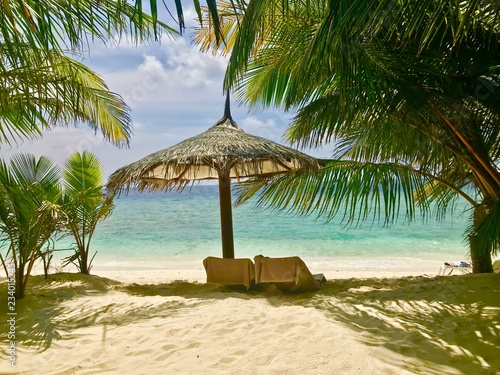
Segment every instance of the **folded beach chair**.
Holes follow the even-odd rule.
[[[468,274],[472,272],[472,267],[470,263],[462,262],[459,263],[459,264],[451,262],[446,262],[441,266],[439,270],[438,275],[451,275],[455,270],[460,272],[463,274]]]
[[[255,283],[255,267],[251,259],[245,258],[234,259],[224,258],[208,257],[203,260],[203,262],[207,275],[207,282],[232,286],[245,286],[248,291]]]
[[[263,284],[267,283],[275,285],[279,289],[284,292],[290,292],[297,293],[309,291],[316,291],[320,289],[322,282],[326,280],[323,274],[313,275],[302,260],[296,256],[291,257],[275,258],[265,257],[261,255],[254,256],[255,266],[256,284]]]

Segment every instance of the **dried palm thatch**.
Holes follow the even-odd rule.
[[[231,117],[229,106],[229,96],[228,94],[223,118],[205,132],[181,142],[171,147],[154,153],[118,170],[111,175],[107,184],[107,190],[116,193],[132,188],[140,191],[169,190],[174,188],[181,189],[190,183],[202,180],[219,179],[221,215],[221,223],[224,257],[234,258],[230,180],[302,170],[311,170],[318,169],[319,165],[316,159],[298,151],[263,138],[248,134],[238,127]]]

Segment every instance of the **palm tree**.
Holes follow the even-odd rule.
[[[26,45],[22,52],[29,61],[25,65],[20,60],[16,66],[4,65],[4,70],[0,71],[0,139],[0,143],[10,143],[19,139],[40,136],[43,129],[51,129],[54,125],[67,126],[71,123],[87,123],[93,128],[102,132],[105,138],[117,144],[127,144],[131,133],[131,124],[127,106],[119,96],[109,91],[105,83],[98,75],[76,60],[55,51],[35,51]]]
[[[43,156],[38,159],[29,154],[19,154],[12,157],[9,165],[0,160],[0,242],[2,251],[0,258],[6,271],[8,267],[15,269],[16,298],[24,298],[26,286],[35,262],[43,255],[42,248],[59,233],[69,231],[73,236],[77,245],[76,256],[72,261],[78,261],[79,272],[88,274],[91,268],[92,259],[89,259],[90,242],[98,222],[109,216],[113,207],[113,196],[102,195],[103,182],[102,169],[98,159],[89,152],[74,153],[69,157],[63,170],[48,158]]]
[[[58,228],[59,218],[61,214],[59,202],[61,196],[60,181],[60,169],[48,158],[42,157],[37,160],[34,156],[27,154],[14,155],[9,165],[0,160],[0,239],[4,254],[1,258],[5,269],[7,262],[15,271],[15,298],[23,298],[28,280],[35,262],[40,256],[43,247]]]
[[[50,0],[44,1],[25,0],[21,1],[5,1],[0,4],[0,81],[2,85],[0,91],[0,143],[13,143],[20,138],[30,138],[40,135],[42,128],[48,129],[57,124],[67,125],[66,121],[78,123],[82,121],[103,132],[105,138],[119,145],[127,144],[130,136],[130,121],[128,109],[120,97],[110,92],[96,74],[88,79],[96,93],[81,80],[83,65],[79,65],[80,79],[77,83],[69,70],[66,77],[60,65],[58,72],[59,78],[64,80],[65,93],[59,97],[61,90],[55,93],[45,89],[45,73],[51,66],[60,64],[63,54],[79,54],[96,39],[106,42],[119,41],[125,37],[137,43],[159,40],[163,33],[170,37],[178,34],[175,28],[160,20],[161,10],[156,0],[146,2],[136,0],[130,5],[128,1],[116,0],[88,0],[72,1]],[[182,1],[175,1],[177,18],[172,18],[181,33],[185,28]],[[216,34],[220,35],[217,11],[215,1],[211,0],[207,4],[213,16],[211,23],[215,26]],[[201,10],[198,0],[192,0],[201,22]],[[85,103],[89,96],[94,96],[91,102]],[[92,73],[87,69],[85,75]],[[143,9],[149,7],[149,13]],[[49,85],[56,84],[49,80]],[[76,60],[71,65],[76,66]],[[70,87],[73,82],[76,86]]]
[[[314,1],[263,2],[249,1],[243,17],[238,16],[239,32],[234,42],[226,77],[226,87],[234,87],[241,98],[254,105],[275,106],[298,111],[288,132],[289,140],[303,146],[312,147],[335,141],[339,149],[335,160],[327,161],[322,172],[254,181],[255,185],[246,185],[241,200],[264,188],[259,202],[277,207],[291,207],[305,213],[316,212],[329,218],[346,208],[347,219],[352,222],[382,215],[387,222],[399,212],[402,200],[407,217],[412,218],[417,205],[425,214],[430,212],[432,202],[436,203],[438,217],[444,215],[458,196],[464,197],[473,207],[471,226],[467,229],[474,272],[492,272],[491,256],[498,251],[500,243],[500,63],[500,13],[496,4],[486,1],[452,2],[447,1],[423,2],[412,0],[381,0],[370,2],[358,0],[330,2]]]
[[[65,216],[64,226],[71,234],[75,240],[77,248],[74,256],[68,257],[68,262],[78,262],[77,266],[80,273],[89,274],[95,254],[90,259],[90,243],[98,223],[108,217],[112,213],[114,195],[103,195],[104,182],[101,164],[95,155],[85,151],[81,153],[76,153],[70,156],[66,161],[63,173],[63,193],[62,206]]]
[[[125,36],[136,42],[146,42],[154,39],[159,40],[164,32],[169,36],[176,34],[176,28],[182,33],[185,28],[183,1],[174,1],[176,16],[175,19],[166,2],[163,2],[166,12],[158,5],[158,1],[154,0],[146,1],[136,0],[132,2],[120,0],[87,0],[73,1],[49,0],[42,2],[35,0],[24,0],[22,1],[4,1],[0,6],[0,12],[2,19],[0,26],[0,40],[9,50],[15,61],[19,56],[16,50],[19,43],[26,43],[37,49],[63,49],[78,50],[96,38],[106,42],[112,39],[119,39]],[[209,21],[214,28],[216,35],[220,36],[218,9],[214,0],[207,0],[207,8],[212,16]],[[200,4],[198,0],[192,0],[200,23],[203,22]],[[175,23],[175,28],[160,19],[168,14],[170,20]],[[237,0],[236,4],[245,3]]]
[[[22,51],[17,50],[18,46],[26,44],[37,50],[68,50],[73,51],[80,50],[96,38],[106,42],[126,37],[135,42],[144,42],[160,38],[162,34],[172,35],[176,33],[175,29],[158,19],[158,8],[155,1],[150,2],[150,14],[143,9],[143,1],[137,0],[133,6],[128,1],[114,0],[87,0],[73,1],[49,0],[42,2],[35,0],[25,0],[21,1],[5,1],[0,6],[0,13],[2,17],[2,22],[0,26],[0,39],[12,58],[12,62],[17,61],[22,55]]]
[[[119,95],[110,92],[100,77],[82,64],[66,56],[78,54],[88,45],[90,39],[98,38],[107,41],[125,34],[135,42],[144,42],[158,37],[163,31],[173,36],[175,32],[170,26],[158,21],[155,14],[151,16],[122,1],[84,1],[72,2],[52,1],[33,1],[3,2],[0,6],[0,82],[0,143],[12,143],[21,138],[32,138],[40,135],[43,129],[49,129],[56,125],[87,123],[93,128],[101,130],[105,138],[119,145],[128,144],[131,132],[130,111]]]

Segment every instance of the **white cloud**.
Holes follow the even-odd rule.
[[[3,157],[9,157],[14,154],[21,153],[30,153],[38,157],[43,155],[51,157],[55,162],[63,163],[67,157],[77,151],[90,150],[103,143],[103,137],[99,134],[94,134],[91,130],[84,128],[74,128],[56,128],[51,131],[44,132],[42,137],[34,140],[27,140],[17,145],[10,147],[3,145],[0,152]]]
[[[162,76],[164,72],[164,68],[163,64],[159,61],[157,57],[153,55],[143,54],[144,62],[138,66],[137,71],[140,73],[154,77]]]
[[[270,119],[265,120],[261,120],[251,116],[252,117],[247,117],[241,122],[249,129],[259,130],[262,129],[275,129],[278,127],[277,126],[274,120]]]
[[[131,108],[162,108],[166,113],[170,110],[210,108],[218,101],[223,103],[222,84],[226,63],[224,59],[198,52],[183,39],[172,43],[164,44],[159,48],[154,49],[153,53],[141,53],[141,61],[134,66],[127,64],[123,67],[118,66],[114,69],[104,69],[102,75],[111,90],[120,94]],[[129,49],[126,55],[119,58],[123,59],[131,52]],[[117,65],[111,58],[108,63]],[[130,59],[137,59],[137,56],[131,56]]]
[[[266,118],[268,119],[260,119],[254,116],[244,117],[240,122],[240,127],[249,133],[254,135],[272,140],[279,143],[285,143],[283,139],[283,135],[286,127],[279,125],[282,123],[280,120],[279,124],[276,119]]]

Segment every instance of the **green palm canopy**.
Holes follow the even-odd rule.
[[[181,189],[191,183],[203,180],[219,180],[219,185],[223,258],[234,258],[234,247],[232,221],[231,192],[231,180],[259,176],[267,176],[302,170],[319,170],[319,164],[316,159],[296,150],[257,136],[251,135],[239,128],[230,115],[229,95],[227,95],[224,116],[213,126],[203,133],[183,141],[169,148],[156,152],[118,170],[111,175],[107,184],[107,190],[113,193],[118,193],[131,188],[141,191],[147,190],[151,191]]]

